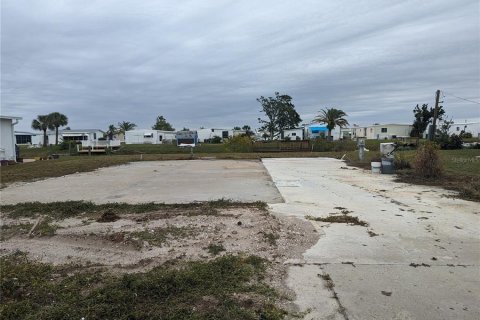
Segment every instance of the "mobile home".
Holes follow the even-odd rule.
[[[14,126],[23,118],[19,117],[5,116],[0,116],[0,160],[15,161],[17,160],[16,153],[16,141],[14,133]]]
[[[409,137],[413,127],[412,125],[404,124],[376,124],[367,127],[366,134],[366,139],[374,139],[379,140],[400,138],[404,138]]]
[[[125,144],[157,144],[170,143],[175,140],[175,131],[170,131],[142,129],[136,130],[125,131]]]

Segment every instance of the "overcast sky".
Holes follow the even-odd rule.
[[[111,0],[43,1],[1,0],[1,114],[24,117],[16,129],[30,131],[31,120],[38,115],[57,111],[69,116],[69,127],[106,129],[109,124],[125,120],[136,123],[140,128],[151,128],[157,115],[163,115],[175,128],[228,127],[247,124],[258,128],[257,118],[262,115],[256,97],[274,95],[275,91],[292,96],[297,110],[305,122],[310,122],[322,107],[337,107],[347,112],[350,124],[395,123],[412,123],[412,108],[418,103],[434,104],[435,90],[443,89],[446,113],[455,119],[480,118],[480,105],[459,99],[453,95],[480,102],[480,13],[479,0],[397,1],[393,0],[343,1],[278,1],[165,1]]]

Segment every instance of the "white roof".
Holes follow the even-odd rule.
[[[10,116],[0,115],[0,119],[17,120],[21,120],[22,118],[23,117]]]

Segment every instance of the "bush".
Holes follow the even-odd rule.
[[[436,178],[442,176],[444,170],[442,162],[439,155],[438,149],[438,145],[434,143],[430,142],[426,142],[418,148],[415,156],[414,163],[414,169],[418,176],[425,178]]]
[[[463,139],[471,139],[473,137],[472,133],[468,132],[461,132],[460,137]]]
[[[333,151],[333,142],[330,142],[320,138],[318,138],[316,139],[311,141],[312,145],[312,151],[319,152],[328,152]]]
[[[410,169],[411,167],[410,163],[406,158],[401,152],[396,152],[395,154],[394,165],[395,169],[401,170],[404,169]]]
[[[253,150],[253,142],[252,138],[246,135],[240,135],[229,138],[226,142],[225,147],[226,151],[231,152],[252,152]]]
[[[218,144],[222,143],[222,138],[218,136],[214,136],[210,141],[210,143],[214,144]]]
[[[77,142],[75,141],[62,141],[59,145],[59,149],[62,150],[76,150],[76,146]]]
[[[461,136],[460,135],[452,134],[452,135],[440,141],[440,148],[446,150],[460,149],[462,148],[463,140]]]

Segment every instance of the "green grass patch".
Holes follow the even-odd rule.
[[[221,244],[210,244],[206,249],[210,254],[215,256],[224,251],[226,251],[225,247]]]
[[[200,215],[218,215],[219,209],[238,208],[249,208],[267,211],[267,204],[261,201],[251,202],[238,202],[225,199],[204,202],[198,202],[175,204],[153,203],[153,202],[137,204],[119,203],[96,204],[86,201],[70,201],[43,203],[39,202],[30,202],[20,203],[13,205],[0,205],[0,210],[12,218],[25,217],[33,218],[39,215],[45,215],[57,220],[79,216],[83,214],[100,214],[102,217],[107,211],[109,215],[143,213],[158,211],[164,211],[166,217],[178,215],[187,215],[191,216]]]
[[[274,305],[278,296],[272,288],[264,284],[261,279],[265,273],[265,262],[257,257],[224,256],[208,262],[189,262],[179,267],[165,266],[155,268],[145,273],[115,275],[107,272],[80,270],[72,272],[72,266],[53,266],[29,261],[23,253],[17,253],[1,258],[0,286],[2,293],[2,303],[0,307],[0,317],[7,320],[14,319],[176,319],[284,319],[285,312]]]

